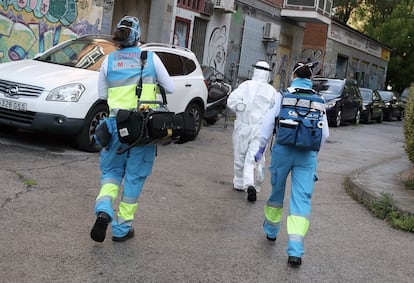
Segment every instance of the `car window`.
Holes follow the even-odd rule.
[[[360,89],[360,91],[363,101],[371,101],[373,96],[371,93],[371,91],[367,89]]]
[[[76,40],[75,40],[51,49],[36,59],[35,60],[77,68],[93,70],[99,70],[105,55],[117,50],[117,44],[107,41]]]
[[[343,83],[342,81],[332,80],[314,80],[313,83],[313,89],[320,92],[323,95],[329,95],[335,97],[336,97],[340,96],[343,87]]]
[[[394,96],[393,92],[389,91],[378,91],[379,94],[384,101],[388,101],[392,100]]]
[[[160,58],[165,66],[170,76],[179,76],[186,75],[192,72],[196,69],[196,65],[195,64],[192,60],[185,57],[170,53],[162,52],[157,52],[157,54]]]
[[[344,94],[349,97],[358,97],[356,88],[352,85],[346,84],[344,88]]]

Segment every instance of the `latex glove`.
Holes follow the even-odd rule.
[[[254,156],[256,162],[260,161],[262,159],[264,151],[265,151],[265,147],[259,147],[259,150],[257,152]]]

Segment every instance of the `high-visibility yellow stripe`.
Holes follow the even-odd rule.
[[[125,203],[121,201],[119,205],[119,209],[118,216],[126,221],[134,219],[134,215],[137,209],[138,205],[138,203],[132,204]]]
[[[114,184],[108,183],[109,184],[104,184],[101,188],[101,189],[97,197],[97,199],[98,199],[104,196],[110,196],[112,199],[113,200],[117,197],[119,186]]]
[[[266,204],[264,208],[264,212],[266,219],[270,222],[274,223],[278,223],[281,221],[283,210],[284,209],[280,208],[271,207],[267,205]]]
[[[127,86],[122,86],[111,88],[108,89],[108,104],[110,109],[117,109],[115,108],[124,109],[133,109],[137,108],[136,85],[125,85]]]
[[[305,236],[308,230],[309,226],[309,220],[306,218],[301,216],[293,215],[289,215],[287,218],[287,230],[288,234],[292,234],[299,235],[303,237]]]

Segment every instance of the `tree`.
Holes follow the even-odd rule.
[[[345,24],[347,24],[353,12],[360,7],[364,0],[334,0],[333,4],[335,13],[335,17]]]
[[[392,48],[391,58],[388,65],[387,82],[389,80],[394,90],[400,91],[414,82],[414,56],[412,49],[414,46],[414,0],[410,0],[408,1],[400,1],[400,3],[393,8],[391,14],[383,21],[381,25],[375,26],[370,26],[368,35],[389,46]]]
[[[335,12],[335,16],[339,18],[345,23],[350,23],[352,27],[380,42],[392,48],[391,57],[388,65],[387,80],[395,90],[400,91],[414,81],[414,54],[411,50],[414,45],[414,0],[356,0],[352,1],[334,0]]]

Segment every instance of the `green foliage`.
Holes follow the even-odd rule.
[[[400,211],[394,208],[394,203],[395,203],[391,195],[386,193],[382,193],[380,197],[376,200],[371,202],[368,206],[369,210],[376,216],[387,221],[394,228],[412,232],[414,232],[414,216]]]
[[[405,150],[409,159],[411,163],[414,163],[414,84],[412,84],[409,89],[409,93],[407,103],[405,109],[404,124],[405,146]]]
[[[391,226],[395,228],[411,232],[414,232],[414,218],[412,215],[396,212],[398,211],[395,211],[391,212],[387,220],[388,220]]]
[[[382,193],[380,197],[376,200],[371,202],[368,207],[371,212],[376,216],[381,219],[387,219],[387,217],[394,209],[394,201],[390,194],[384,193]]]
[[[335,17],[339,19],[342,22],[346,24],[350,18],[352,13],[362,4],[363,0],[334,0],[333,3],[334,8],[335,12]]]
[[[392,50],[387,72],[387,82],[397,91],[401,91],[412,82],[414,82],[414,52],[412,52],[414,45],[414,0],[365,0],[361,1],[357,0],[352,1],[336,0],[334,3],[336,16],[346,23],[344,20],[348,14],[353,15],[352,22],[358,23],[352,26],[374,39],[392,48]]]

